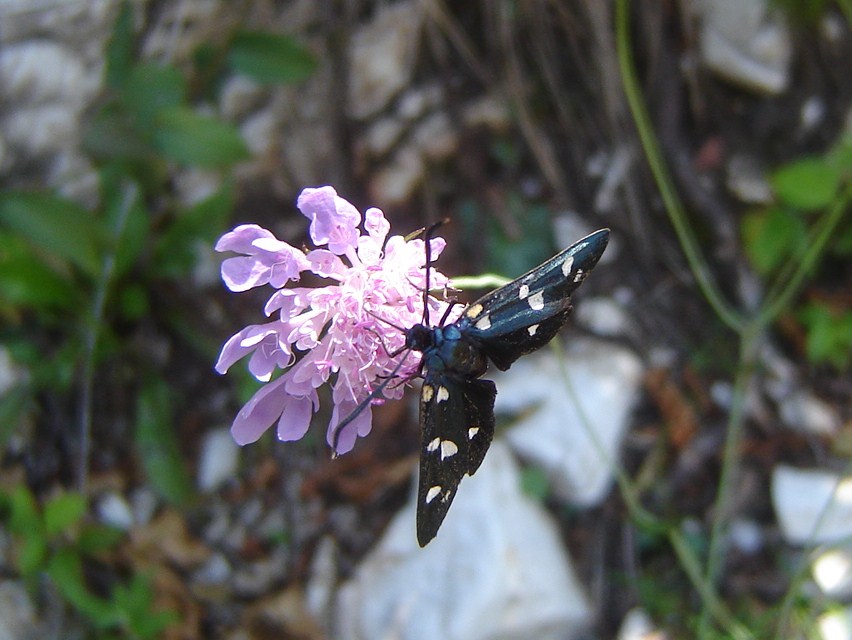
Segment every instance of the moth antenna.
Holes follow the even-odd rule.
[[[431,240],[434,233],[439,227],[448,222],[446,218],[429,226],[424,233],[425,251],[426,255],[425,274],[425,285],[423,293],[423,319],[422,324],[425,326],[431,326],[429,319],[428,299],[430,288],[430,272],[432,263],[431,254]]]

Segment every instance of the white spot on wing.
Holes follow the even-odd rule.
[[[574,282],[578,282],[584,279],[586,275],[583,271],[584,270],[578,270],[574,278]]]
[[[544,308],[544,294],[543,290],[542,290],[529,297],[527,301],[531,309],[535,311],[538,311]]]
[[[449,398],[449,392],[447,388],[442,386],[439,386],[437,391],[436,400],[437,403],[443,402]]]
[[[431,487],[427,492],[425,500],[427,504],[431,503],[440,493],[442,489],[441,485],[437,485]]]
[[[470,427],[468,430],[468,436],[469,440],[472,440],[476,435],[479,431],[479,427]]]
[[[567,277],[571,272],[573,268],[574,258],[573,256],[569,256],[563,261],[561,269],[564,276]]]
[[[437,437],[428,443],[427,447],[426,447],[428,452],[433,452],[437,449],[440,444],[440,438],[437,438]]]
[[[492,327],[489,315],[485,315],[475,323],[476,328],[484,331]]]
[[[527,328],[528,332],[531,337],[535,335],[540,325],[536,324]]]
[[[443,460],[452,456],[458,453],[458,449],[457,445],[453,442],[449,440],[444,440],[440,442],[441,452],[441,459]]]
[[[524,299],[529,295],[529,286],[525,284],[522,284],[519,290],[519,299],[523,300]]]

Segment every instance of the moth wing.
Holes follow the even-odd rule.
[[[603,229],[587,236],[521,277],[487,294],[469,306],[458,322],[459,328],[465,336],[478,343],[498,368],[504,371],[518,358],[543,346],[550,341],[565,323],[571,310],[570,297],[598,262],[608,243],[609,230]]]
[[[479,467],[491,442],[494,431],[494,403],[497,389],[490,380],[459,380],[447,376],[428,373],[422,389],[420,410],[422,439],[417,502],[417,538],[421,547],[426,545],[437,533],[455,496],[459,483],[465,474],[472,475]]]

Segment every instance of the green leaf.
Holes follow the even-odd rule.
[[[792,258],[801,246],[806,233],[806,227],[801,218],[786,211],[778,208],[765,211],[751,212],[743,218],[742,231],[746,253],[757,271],[764,275],[770,273],[784,261]]]
[[[72,201],[42,192],[8,192],[0,195],[0,222],[49,255],[65,260],[78,267],[90,277],[95,277],[100,271],[102,264],[100,248],[104,246],[104,233],[96,218],[88,211]]]
[[[136,445],[149,481],[160,494],[172,503],[181,504],[187,500],[191,492],[189,479],[179,449],[171,408],[170,389],[164,381],[157,379],[148,379],[140,392],[137,405],[136,428]]]
[[[0,456],[4,452],[11,438],[22,423],[25,415],[25,411],[29,408],[32,402],[32,395],[31,387],[27,384],[19,384],[6,390],[0,397]]]
[[[56,535],[77,524],[86,512],[87,504],[86,498],[78,493],[64,493],[53,498],[44,505],[44,525],[47,536]]]
[[[812,303],[801,310],[798,315],[807,328],[806,345],[806,352],[810,361],[818,364],[829,363],[841,371],[849,367],[852,362],[852,311],[838,312],[823,304],[817,303]]]
[[[125,0],[121,4],[121,8],[115,22],[111,36],[106,49],[106,81],[109,86],[120,87],[127,78],[134,58],[135,39],[133,25],[133,11],[131,3]]]
[[[548,496],[550,487],[548,477],[546,471],[540,467],[534,466],[523,468],[521,475],[521,487],[524,494],[536,500],[542,501]]]
[[[79,309],[81,303],[79,287],[75,284],[69,273],[53,269],[54,265],[48,265],[36,251],[20,237],[6,232],[0,232],[0,311],[11,312],[13,308],[31,308],[42,311],[67,309]]]
[[[179,164],[211,168],[231,164],[249,157],[248,150],[242,138],[236,129],[229,124],[212,118],[199,115],[192,110],[177,107],[162,111],[158,116],[154,136],[156,146],[166,156]]]
[[[117,160],[142,163],[150,161],[154,151],[150,139],[152,135],[150,131],[138,129],[130,115],[119,104],[111,104],[101,109],[87,125],[83,138],[83,148],[95,158],[102,161]]]
[[[94,555],[112,549],[121,542],[125,535],[123,531],[114,527],[98,524],[88,524],[83,526],[77,539],[76,547],[82,554],[89,555]]]
[[[263,32],[240,32],[233,38],[227,60],[232,68],[262,83],[274,84],[283,83],[296,83],[307,79],[315,70],[317,66],[316,58],[306,49],[291,37]]]
[[[771,183],[779,200],[783,203],[796,208],[808,211],[827,207],[833,200],[838,191],[840,180],[840,172],[837,166],[818,158],[806,158],[787,165],[776,171],[771,178]]]
[[[10,531],[17,535],[32,535],[36,532],[43,532],[42,521],[35,498],[32,493],[24,484],[16,486],[14,490],[8,497],[8,502],[10,513],[8,526]]]
[[[159,113],[163,110],[180,106],[185,100],[186,89],[184,77],[178,70],[173,67],[151,63],[141,63],[134,66],[124,87],[123,94],[125,106],[136,118],[136,125],[139,129],[144,130],[152,128]]]
[[[58,550],[48,563],[47,572],[62,595],[69,602],[81,613],[86,616],[100,628],[106,628],[116,625],[120,620],[116,615],[113,607],[110,602],[97,597],[91,593],[87,586],[83,575],[82,562],[78,553],[72,549],[67,548]]]
[[[201,243],[210,246],[223,232],[234,206],[234,192],[231,184],[226,184],[217,192],[186,210],[178,212],[174,221],[162,235],[155,249],[155,257],[152,266],[158,276],[178,279],[186,276],[197,260],[196,244]]]
[[[114,278],[120,278],[133,268],[142,254],[148,250],[148,239],[150,224],[149,216],[141,200],[141,188],[118,164],[109,164],[100,171],[101,185],[101,196],[105,217],[105,224],[113,241],[115,256],[115,269]]]

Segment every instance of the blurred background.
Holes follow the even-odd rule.
[[[849,0],[511,1],[231,0],[4,0],[0,13],[0,638],[364,638],[852,638],[852,226],[849,215],[852,165],[852,4]],[[223,341],[246,325],[260,323],[269,289],[229,294],[221,284],[215,239],[238,224],[258,223],[297,247],[308,244],[307,221],[294,207],[301,188],[329,184],[359,209],[380,207],[400,236],[447,216],[440,270],[451,277],[489,273],[514,278],[596,228],[612,228],[610,248],[574,299],[574,319],[555,343],[496,376],[498,436],[478,474],[464,481],[438,537],[422,551],[415,543],[412,487],[420,443],[415,392],[375,409],[372,434],[334,461],[325,442],[328,401],[305,439],[281,444],[272,433],[241,449],[229,435],[232,418],[259,386],[240,362],[224,377],[212,370]]]

